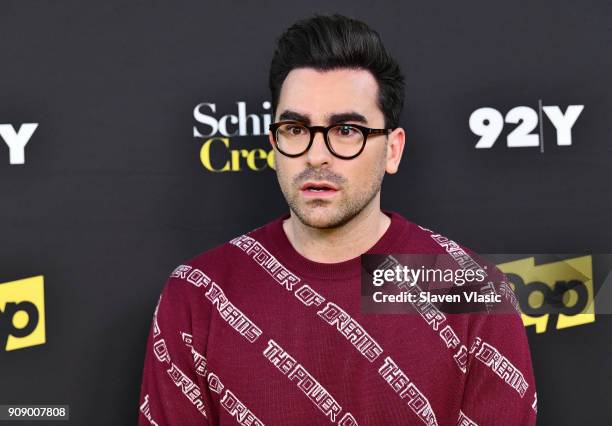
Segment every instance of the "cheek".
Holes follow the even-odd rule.
[[[275,162],[275,166],[278,179],[281,185],[286,188],[290,187],[293,180],[293,176],[295,175],[296,171],[292,167],[290,163],[284,160],[280,160],[276,156]]]
[[[352,194],[367,191],[374,185],[377,185],[380,180],[380,176],[384,174],[386,165],[385,157],[372,157],[366,162],[365,161],[357,167],[348,170],[343,174],[347,179],[346,185],[347,193]]]
[[[345,174],[349,179],[351,186],[358,188],[362,185],[367,185],[374,177],[379,175],[381,167],[384,168],[384,161],[381,161],[379,157],[367,158],[367,161],[364,161],[357,166],[351,169],[350,174]]]

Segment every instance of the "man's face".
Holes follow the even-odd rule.
[[[358,157],[348,160],[338,158],[332,155],[325,145],[323,134],[319,132],[315,135],[313,143],[309,150],[299,157],[291,158],[275,151],[275,166],[281,190],[291,210],[306,225],[317,228],[331,228],[340,226],[351,220],[367,207],[379,202],[379,192],[386,168],[394,174],[398,160],[387,155],[386,135],[369,135],[363,151]],[[343,69],[320,71],[310,68],[299,68],[291,71],[283,83],[276,111],[275,121],[298,120],[312,126],[316,125],[325,126],[338,123],[351,123],[373,128],[384,128],[384,115],[377,105],[378,85],[372,74],[367,70]],[[305,187],[308,183],[323,184],[332,184],[335,190],[316,191]]]

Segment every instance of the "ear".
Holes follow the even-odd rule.
[[[386,172],[390,174],[395,174],[398,170],[402,155],[405,144],[405,133],[403,128],[399,127],[388,134],[386,163]]]

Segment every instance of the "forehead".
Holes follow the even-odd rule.
[[[371,72],[363,69],[341,69],[321,71],[310,68],[298,68],[292,70],[287,76],[282,86],[277,109],[277,116],[287,109],[310,116],[312,122],[326,122],[326,118],[331,115],[347,111],[354,111],[363,115],[370,121],[382,119],[383,115],[377,105],[378,93],[378,84]]]

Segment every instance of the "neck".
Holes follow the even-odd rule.
[[[324,229],[314,228],[304,224],[291,212],[290,217],[283,222],[283,227],[288,239],[299,254],[312,261],[323,263],[336,263],[345,261],[361,255],[369,250],[383,235],[388,228],[391,221],[389,217],[381,211],[379,203],[373,202],[347,223],[337,228]],[[377,195],[376,201],[380,201]]]

